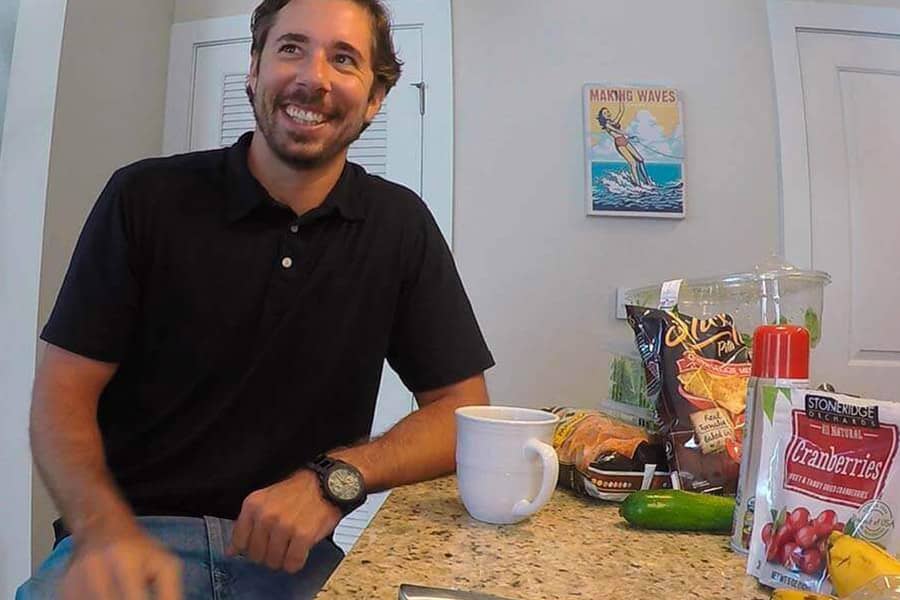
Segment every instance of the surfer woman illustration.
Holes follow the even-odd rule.
[[[636,185],[654,185],[647,173],[642,156],[630,141],[627,135],[621,128],[621,118],[624,112],[624,106],[621,104],[615,117],[611,117],[611,112],[608,107],[603,107],[598,111],[597,119],[601,129],[612,137],[617,151],[630,167],[632,182]]]

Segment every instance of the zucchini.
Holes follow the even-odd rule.
[[[731,531],[735,503],[733,498],[678,490],[644,490],[631,493],[620,506],[619,513],[629,523],[640,528],[681,531],[699,531],[727,533]]]

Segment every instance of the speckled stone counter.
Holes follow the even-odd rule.
[[[396,600],[400,583],[486,592],[514,600],[542,600],[576,598],[607,600],[653,598],[668,600],[689,598],[765,600],[769,593],[744,574],[745,559],[729,550],[727,536],[705,534],[649,532],[629,528],[619,516],[617,504],[590,502],[558,488],[549,504],[530,519],[514,525],[498,526],[481,523],[469,517],[457,496],[455,479],[451,477],[395,490],[354,547],[317,596],[317,600],[373,599]]]

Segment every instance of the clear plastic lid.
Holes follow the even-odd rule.
[[[678,292],[677,304],[681,312],[700,318],[724,312],[732,315],[740,331],[748,335],[759,325],[792,323],[806,327],[810,331],[811,345],[815,348],[821,336],[821,319],[823,306],[824,286],[831,282],[831,277],[826,272],[801,270],[775,256],[750,271],[733,273],[714,277],[683,280]],[[648,307],[659,306],[663,283],[632,289],[625,292],[625,303]]]

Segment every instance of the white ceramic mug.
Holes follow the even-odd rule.
[[[533,409],[502,406],[467,406],[456,409],[457,441],[456,452],[458,487],[462,502],[473,518],[490,523],[503,524],[518,522],[533,514],[548,502],[556,486],[558,477],[558,458],[552,446],[553,433],[559,417],[551,413]]]

